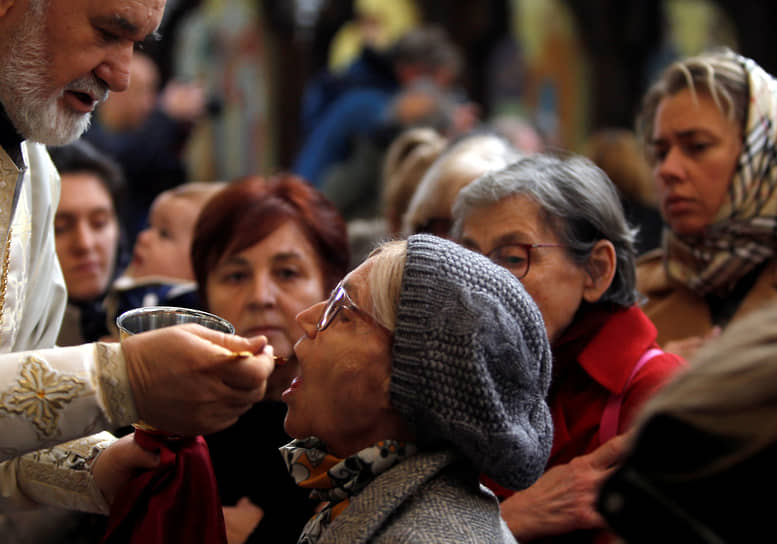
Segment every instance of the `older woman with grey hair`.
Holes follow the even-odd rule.
[[[452,233],[461,244],[485,255],[520,279],[543,315],[554,358],[554,373],[548,400],[554,423],[554,444],[545,473],[532,487],[511,495],[506,489],[501,511],[520,542],[546,536],[574,533],[575,541],[593,541],[604,522],[593,507],[597,486],[623,452],[623,439],[612,438],[626,430],[639,407],[682,362],[679,357],[657,350],[655,327],[638,307],[635,280],[634,232],[627,223],[616,190],[606,174],[585,158],[574,156],[563,158],[547,155],[534,155],[493,173],[481,177],[461,191],[453,209],[454,223]]]

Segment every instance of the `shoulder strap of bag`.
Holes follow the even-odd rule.
[[[614,437],[617,433],[619,425],[620,411],[623,399],[623,394],[611,394],[602,414],[599,431],[599,443],[602,444]],[[624,393],[640,369],[652,358],[663,353],[663,351],[657,348],[650,348],[643,354],[633,367],[632,371],[623,388]]]

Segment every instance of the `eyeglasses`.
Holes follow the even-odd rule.
[[[348,294],[341,281],[334,289],[328,301],[316,326],[317,333],[326,329],[332,322],[338,313],[344,309],[350,310],[360,316],[366,321],[378,327],[378,328],[391,335],[392,333],[389,329],[379,322],[371,315],[357,306]]]
[[[528,273],[530,266],[532,249],[553,247],[558,248],[565,247],[559,244],[538,244],[512,243],[499,246],[486,255],[491,261],[509,270],[516,278],[521,279]]]

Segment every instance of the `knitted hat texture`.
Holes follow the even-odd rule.
[[[472,462],[476,468],[507,488],[518,490],[528,487],[542,474],[552,445],[552,421],[545,399],[551,378],[551,353],[541,314],[519,281],[507,271],[484,257],[449,241],[429,235],[415,235],[408,238],[407,259],[403,274],[394,338],[391,395],[393,405],[414,429],[419,443],[444,443],[453,447]]]

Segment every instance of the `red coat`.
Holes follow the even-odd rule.
[[[575,457],[591,452],[599,446],[598,432],[604,408],[611,394],[624,394],[620,415],[619,434],[627,429],[641,406],[684,362],[681,357],[666,352],[649,360],[634,377],[624,393],[624,388],[635,364],[648,348],[656,348],[656,328],[643,312],[636,306],[613,313],[577,356],[576,365],[568,365],[563,371],[554,376],[554,382],[548,402],[551,410],[554,426],[554,442],[547,468],[568,462]]]
[[[583,318],[583,326],[591,330],[568,334],[575,337],[567,346],[577,340],[587,341],[574,359],[556,367],[548,401],[554,423],[554,442],[546,470],[556,465],[567,463],[575,457],[591,452],[599,446],[599,428],[605,406],[612,394],[622,394],[635,364],[648,349],[658,347],[655,341],[657,335],[656,328],[637,305],[608,314],[600,312]],[[685,361],[680,357],[669,352],[651,358],[633,378],[624,394],[619,419],[619,434],[627,429],[641,406]],[[513,493],[485,477],[482,481],[503,500]],[[554,349],[554,365],[557,364],[557,351],[563,351]]]

